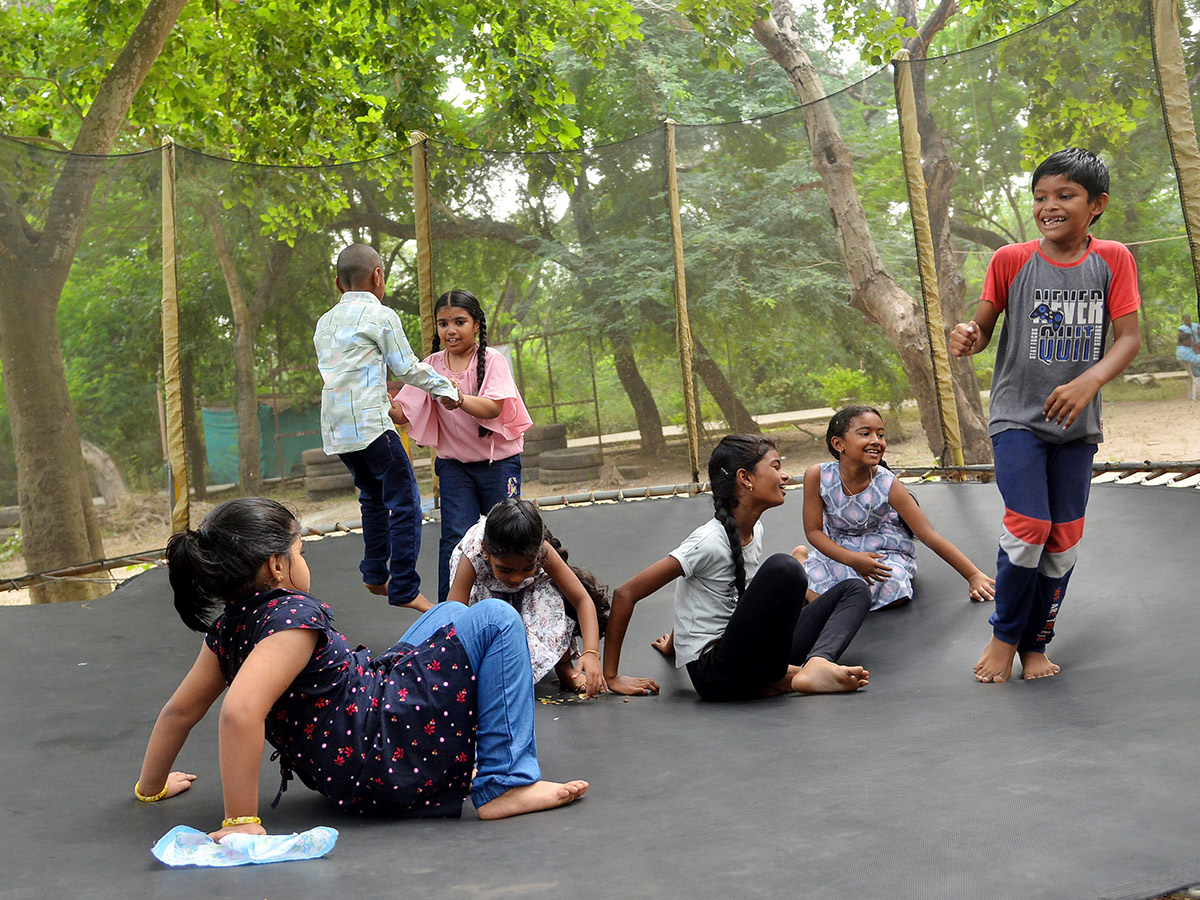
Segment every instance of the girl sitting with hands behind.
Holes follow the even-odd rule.
[[[868,684],[870,674],[861,666],[844,666],[838,662],[865,617],[871,599],[861,580],[843,581],[812,602],[806,603],[807,580],[800,559],[806,551],[800,546],[791,555],[778,553],[762,562],[762,513],[785,502],[788,477],[774,443],[761,435],[728,435],[720,441],[709,459],[708,473],[713,495],[714,517],[693,531],[678,548],[616,589],[606,632],[604,670],[608,689],[621,694],[657,694],[660,686],[651,679],[618,675],[622,642],[635,604],[675,580],[674,647],[677,668],[686,666],[692,684],[703,699],[734,700],[791,692],[810,693],[853,692]]]
[[[299,523],[285,507],[272,500],[245,497],[214,508],[199,529],[172,535],[166,551],[175,606],[186,626],[206,635],[195,663],[157,717],[134,791],[137,799],[152,803],[187,791],[196,776],[170,769],[193,727],[228,687],[220,712],[219,753],[226,819],[211,835],[215,841],[232,832],[266,834],[259,816],[259,775],[264,739],[278,751],[285,785],[292,774],[342,807],[365,814],[420,817],[458,816],[468,789],[481,819],[496,819],[565,805],[586,793],[587,781],[541,782],[533,723],[533,688],[527,647],[520,619],[508,605],[493,599],[472,607],[444,603],[422,615],[396,645],[375,659],[365,647],[355,650],[333,626],[329,608],[309,594],[310,574],[301,547]]]
[[[810,581],[810,596],[848,578],[860,578],[870,586],[873,609],[901,606],[913,598],[912,580],[916,572],[914,536],[950,564],[968,583],[969,598],[976,601],[994,600],[994,579],[984,574],[956,546],[938,533],[907,489],[882,462],[887,445],[882,417],[878,410],[865,406],[851,406],[837,411],[828,424],[826,444],[835,461],[810,466],[804,476],[803,522],[806,536],[813,549],[804,564]]]

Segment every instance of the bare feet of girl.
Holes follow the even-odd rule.
[[[478,818],[485,820],[493,820],[560,807],[583,797],[589,786],[588,781],[574,780],[564,783],[541,781],[513,788],[477,809]]]
[[[675,652],[674,646],[673,631],[665,634],[652,642],[651,646],[667,658],[674,658]]]
[[[818,693],[853,692],[869,684],[869,672],[861,666],[844,666],[821,657],[814,656],[809,659],[792,678],[791,690],[800,693]]]
[[[1054,676],[1060,674],[1061,667],[1049,660],[1045,653],[1029,651],[1021,654],[1022,668],[1022,678],[1028,680]]]
[[[1016,645],[1004,642],[993,636],[974,668],[975,678],[982,683],[998,683],[1005,682],[1011,678],[1013,661],[1016,651]]]

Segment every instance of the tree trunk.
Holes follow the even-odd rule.
[[[191,352],[181,353],[181,392],[184,433],[189,479],[196,500],[205,500],[207,496],[207,479],[205,446],[202,428],[202,417],[196,403],[194,383],[194,361]]]
[[[107,507],[111,508],[129,497],[130,491],[120,471],[112,457],[99,447],[86,440],[81,440],[83,458],[92,471],[96,481],[96,486],[104,500]]]
[[[731,386],[717,363],[699,338],[693,337],[696,352],[693,357],[693,370],[700,377],[718,405],[731,430],[738,433],[757,433],[759,428],[746,408]]]
[[[40,233],[32,224],[0,180],[0,361],[10,416],[16,461],[24,557],[30,572],[62,568],[104,556],[85,473],[80,440],[71,405],[56,321],[57,307],[82,235],[90,199],[105,163],[95,158],[109,153],[129,107],[181,12],[186,0],[151,0],[113,67],[106,76],[80,127],[73,147],[52,192]],[[60,581],[31,588],[31,600],[36,603],[90,599],[107,590],[85,581]],[[24,290],[32,272],[37,274],[36,290]]]
[[[813,161],[831,208],[837,241],[850,282],[851,295],[850,304],[882,327],[896,348],[920,412],[920,417],[931,451],[940,458],[944,451],[929,351],[929,342],[919,304],[901,288],[885,267],[873,239],[854,179],[852,156],[841,135],[840,128],[816,72],[804,48],[787,0],[772,0],[773,15],[753,25],[754,36],[788,75],[801,101]]]
[[[610,331],[610,343],[612,347],[617,374],[632,404],[641,438],[642,450],[647,453],[661,453],[665,448],[666,444],[659,413],[653,393],[642,377],[634,354],[627,337]]]

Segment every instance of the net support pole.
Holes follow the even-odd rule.
[[[414,223],[417,252],[417,267],[422,356],[431,354],[434,334],[433,315],[432,254],[429,209],[429,187],[427,161],[427,135],[419,131],[412,131],[409,136],[412,144]]]
[[[939,291],[933,240],[922,163],[922,147],[917,118],[912,69],[909,51],[902,48],[893,59],[895,92],[905,176],[916,247],[926,330],[928,337],[936,398],[943,435],[943,464],[963,466],[963,447],[951,372]]]
[[[676,340],[681,373],[687,443],[693,483],[699,483],[699,462],[698,407],[692,370],[693,351],[686,292],[686,283],[676,159],[675,121],[669,118],[665,122],[665,167],[668,207],[672,237],[674,272],[674,295],[676,314]]]
[[[432,353],[435,330],[433,320],[432,249],[429,209],[429,185],[427,161],[427,135],[420,131],[412,131],[409,136],[412,146],[412,182],[418,289],[418,301],[421,335],[421,356],[427,356]],[[406,427],[401,427],[399,431],[403,445],[410,458],[414,455]],[[438,477],[433,473],[432,491],[435,505],[440,506],[440,487]],[[431,471],[436,472],[435,462],[436,450],[429,448]]]
[[[175,149],[172,137],[166,136],[162,144],[162,292],[161,313],[163,344],[163,398],[166,426],[167,462],[171,480],[171,526],[174,534],[188,529],[190,516],[190,495],[184,431],[179,342],[179,322],[176,255]]]
[[[1155,74],[1159,90],[1170,150],[1176,175],[1193,268],[1194,285],[1197,295],[1197,314],[1200,318],[1200,152],[1198,148],[1191,94],[1188,85],[1188,73],[1180,35],[1181,25],[1175,0],[1149,0],[1150,6],[1152,44]]]

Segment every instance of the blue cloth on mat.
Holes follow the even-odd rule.
[[[235,833],[225,836],[220,843],[215,842],[206,833],[188,826],[179,825],[171,829],[154,845],[151,851],[156,858],[168,866],[188,866],[223,867],[311,859],[323,856],[333,849],[339,836],[336,829],[320,826],[304,832],[281,835],[255,835]]]

